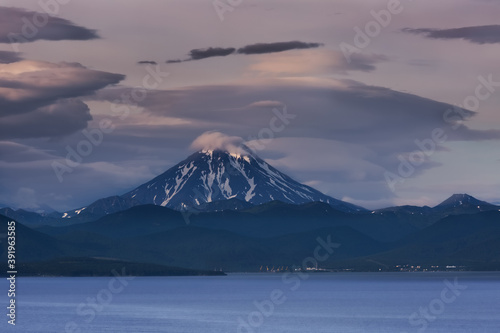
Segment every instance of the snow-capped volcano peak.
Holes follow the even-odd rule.
[[[253,204],[260,204],[275,200],[295,204],[317,201],[325,202],[343,211],[361,211],[360,207],[331,198],[308,186],[301,184],[274,168],[255,154],[247,146],[241,145],[236,149],[223,150],[219,149],[202,149],[157,177],[122,196],[126,199],[133,199],[145,204],[154,204],[180,210],[198,206],[209,202],[232,199],[236,199]]]
[[[234,149],[229,150],[217,149],[202,149],[200,152],[213,157],[214,153],[216,154],[224,153],[228,154],[234,158],[239,159],[243,159],[247,161],[248,162],[250,162],[250,159],[256,159],[256,157],[251,149],[244,145],[242,145]]]

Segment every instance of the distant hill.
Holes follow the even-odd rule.
[[[299,267],[304,259],[312,256],[318,245],[318,239],[328,239],[340,245],[326,260],[321,262],[321,268],[363,270],[394,270],[397,265],[459,266],[463,269],[483,270],[500,269],[500,207],[463,194],[452,196],[435,207],[400,206],[373,211],[348,212],[340,210],[325,202],[306,202],[298,205],[274,200],[258,205],[253,205],[235,198],[207,203],[186,211],[179,211],[158,205],[136,205],[130,208],[107,214],[89,222],[64,225],[47,225],[30,228],[18,222],[16,231],[18,239],[17,246],[18,264],[25,264],[26,272],[54,274],[61,268],[66,275],[90,274],[95,267],[95,274],[104,274],[102,269],[108,261],[94,261],[98,258],[126,262],[139,274],[175,274],[172,266],[192,270],[259,271],[264,267]],[[35,213],[6,209],[2,210],[28,220],[37,219]],[[6,223],[13,218],[0,215],[0,225],[6,232]],[[0,252],[5,257],[6,249],[5,239],[0,238]],[[110,198],[107,202],[122,208],[120,199]],[[73,220],[86,215],[81,212]]]
[[[180,212],[160,206],[152,205],[146,205],[136,206],[124,211],[104,216],[96,221],[60,227],[41,227],[37,229],[51,235],[79,231],[94,233],[113,238],[149,234],[169,230],[188,225],[211,229],[225,230],[245,236],[261,238],[266,237],[272,237],[330,227],[348,226],[379,241],[394,241],[418,229],[396,218],[364,213],[350,214],[339,211],[324,203],[308,203],[300,205],[294,205],[276,201],[242,210],[229,210],[213,212]]]
[[[393,245],[393,249],[387,251],[340,264],[359,268],[368,265],[378,268],[391,267],[404,264],[434,266],[438,265],[443,267],[447,265],[456,266],[463,266],[469,270],[500,270],[500,211],[488,211],[475,214],[451,215],[426,228],[406,237]]]
[[[56,258],[62,255],[71,255],[75,254],[86,255],[93,255],[92,251],[80,248],[69,242],[58,240],[53,237],[27,227],[20,223],[16,223],[16,262],[19,263],[31,261],[38,261]],[[4,237],[0,238],[0,255],[3,263],[7,263],[7,232],[7,223],[13,219],[0,215],[0,232]]]
[[[400,219],[404,219],[409,223],[419,228],[423,228],[431,225],[437,221],[449,215],[474,214],[485,211],[500,210],[500,206],[495,205],[484,201],[479,200],[467,194],[454,194],[434,207],[402,206],[392,207],[376,210],[374,213],[387,216],[392,215]]]

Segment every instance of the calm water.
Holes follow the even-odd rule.
[[[111,278],[17,278],[17,318],[15,327],[8,325],[5,313],[0,324],[0,332],[194,332],[315,332],[454,332],[500,332],[500,273],[318,273],[301,276],[289,275],[283,280],[283,274],[234,274],[224,277],[146,277],[124,282],[126,286]],[[6,299],[7,283],[3,280],[0,284],[2,308],[7,306]]]

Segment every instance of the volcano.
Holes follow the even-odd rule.
[[[122,199],[138,201],[142,204],[155,204],[178,210],[183,210],[216,201],[235,199],[255,205],[277,200],[285,203],[296,204],[311,202],[324,202],[339,210],[346,212],[356,212],[361,211],[365,209],[328,196],[308,186],[302,184],[276,169],[260,158],[244,145],[236,153],[222,150],[202,150],[197,152],[150,181],[123,195]]]

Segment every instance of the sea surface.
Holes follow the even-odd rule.
[[[0,299],[3,311],[0,327],[0,332],[99,332],[170,332],[174,333],[235,332],[309,332],[313,333],[328,332],[399,332],[500,332],[500,272],[429,272],[425,273],[306,273],[233,274],[219,277],[139,277],[131,279],[119,279],[111,277],[89,278],[18,278],[16,282],[16,326],[7,324],[8,284],[4,278],[0,283]]]

